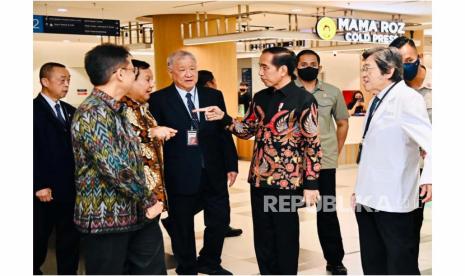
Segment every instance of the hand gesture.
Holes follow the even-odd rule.
[[[171,138],[175,136],[177,132],[177,130],[167,127],[161,126],[157,126],[159,127],[151,128],[149,130],[149,137],[152,138],[154,137],[158,139],[159,140],[167,141]]]
[[[225,113],[218,107],[216,106],[210,106],[208,107],[201,108],[197,109],[191,111],[196,112],[205,112],[205,120],[208,121],[214,121],[223,119]]]

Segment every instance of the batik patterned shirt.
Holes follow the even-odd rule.
[[[144,164],[144,170],[147,187],[154,192],[158,200],[162,201],[164,204],[165,210],[167,205],[167,197],[164,183],[163,170],[162,142],[153,137],[149,137],[149,130],[158,126],[156,121],[148,109],[148,103],[141,104],[127,97],[123,97],[121,101],[123,103],[127,106],[126,112],[126,116],[138,136],[141,149],[141,154]]]
[[[145,217],[145,210],[156,202],[155,195],[146,187],[142,158],[141,160],[138,138],[124,114],[126,107],[102,91],[95,89],[92,93],[79,107],[74,116],[71,129],[72,129],[73,148],[76,166],[76,198],[74,220],[78,230],[84,233],[109,233],[133,231],[141,228],[148,221]]]
[[[291,82],[279,90],[270,87],[259,92],[254,96],[251,107],[242,121],[237,121],[226,115],[223,120],[229,130],[238,137],[244,139],[255,137],[254,150],[248,180],[250,184],[258,188],[290,189],[294,190],[298,188],[311,189],[318,189],[317,179],[319,175],[322,153],[320,149],[320,144],[318,130],[318,118],[317,103],[314,97]]]

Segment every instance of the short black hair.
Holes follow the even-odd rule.
[[[248,87],[249,86],[247,82],[243,81],[241,81],[240,84],[241,85],[247,86]]]
[[[140,69],[145,70],[150,68],[150,64],[144,61],[139,60],[135,59],[132,59],[131,61],[134,67],[139,69],[135,77],[136,81],[139,75]]]
[[[214,77],[211,71],[205,70],[199,70],[198,73],[198,79],[197,86],[200,87],[205,87],[208,82],[213,81]]]
[[[404,36],[400,36],[395,39],[390,43],[389,47],[394,47],[399,49],[406,45],[407,44],[412,47],[416,50],[417,50],[415,43],[413,40]]]
[[[130,55],[128,49],[122,46],[117,45],[109,43],[104,43],[106,44],[99,45],[95,47],[85,54],[85,68],[88,75],[92,84],[96,86],[99,85],[103,85],[107,83],[114,72],[119,66],[127,64],[127,59]]]
[[[39,72],[39,79],[42,85],[41,79],[44,78],[48,78],[48,77],[50,73],[55,67],[66,68],[65,65],[59,63],[53,62],[49,62],[42,65]]]
[[[296,79],[294,72],[297,66],[297,62],[296,57],[294,52],[286,48],[282,47],[270,47],[270,48],[263,49],[262,54],[269,53],[273,54],[274,56],[272,60],[272,64],[278,69],[282,66],[286,66],[288,70],[288,74],[293,80]]]
[[[316,56],[318,64],[319,66],[320,64],[320,57],[315,51],[308,49],[304,49],[306,50],[303,50],[298,53],[296,59],[298,63],[299,61],[301,56],[306,55],[312,55]]]
[[[402,57],[399,50],[394,47],[378,47],[372,48],[367,50],[363,52],[362,56],[364,60],[373,55],[375,62],[383,75],[388,74],[391,69],[395,69],[394,70],[393,74],[389,80],[395,82],[403,80],[403,68]]]

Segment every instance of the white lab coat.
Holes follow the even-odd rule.
[[[356,202],[381,211],[407,213],[419,207],[419,184],[432,184],[432,127],[428,117],[424,100],[421,95],[401,81],[389,92],[376,111],[373,117],[363,143],[363,148],[357,177],[355,190]],[[419,175],[419,146],[427,152],[421,179]],[[383,97],[390,85],[378,94],[379,99]]]

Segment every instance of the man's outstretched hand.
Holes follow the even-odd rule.
[[[205,117],[206,121],[214,121],[223,119],[223,118],[225,114],[218,106],[208,106],[210,107],[206,107],[192,110],[192,112],[205,112]]]

